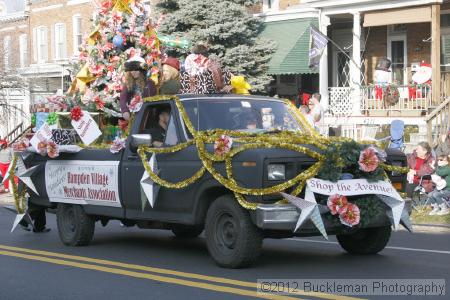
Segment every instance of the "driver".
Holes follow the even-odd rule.
[[[156,125],[151,127],[147,132],[150,133],[153,141],[152,143],[154,147],[162,147],[165,140],[167,130],[170,118],[170,110],[169,108],[165,108],[160,111],[159,111],[157,123]]]

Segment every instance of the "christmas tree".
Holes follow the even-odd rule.
[[[99,2],[94,14],[92,30],[85,40],[81,47],[78,63],[74,66],[76,77],[69,91],[69,104],[80,105],[89,110],[101,110],[116,116],[120,116],[118,101],[123,83],[124,65],[127,60],[135,56],[142,57],[148,67],[147,76],[157,83],[161,56],[159,41],[155,29],[156,24],[151,22],[149,6],[142,4],[140,0],[105,0]]]
[[[247,6],[260,2],[255,0],[164,0],[156,5],[164,17],[158,30],[159,33],[186,37],[194,44],[201,41],[209,45],[210,53],[217,56],[223,66],[229,68],[234,75],[244,75],[253,88],[253,92],[257,91],[262,92],[272,79],[267,73],[268,63],[275,48],[274,42],[262,39],[258,36],[264,25],[261,20],[250,15],[247,10]]]

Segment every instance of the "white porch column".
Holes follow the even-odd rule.
[[[329,104],[328,80],[328,46],[324,50],[320,60],[319,69],[319,92],[321,95],[321,104],[325,111],[328,110]],[[327,35],[327,28],[330,24],[330,18],[325,15],[321,14],[319,18],[319,28],[321,32],[325,35]]]
[[[352,61],[350,65],[350,75],[351,81],[350,85],[353,90],[352,95],[353,108],[352,115],[361,115],[361,108],[360,110],[362,93],[360,86],[361,86],[361,70],[360,72],[361,64],[361,17],[359,12],[353,12],[353,32],[352,55]]]

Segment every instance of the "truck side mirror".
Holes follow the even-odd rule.
[[[151,147],[152,145],[152,138],[150,134],[135,134],[131,135],[130,149],[132,152],[136,152],[138,147],[139,146],[144,145],[142,146],[147,146]]]

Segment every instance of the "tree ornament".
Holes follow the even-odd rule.
[[[114,46],[117,48],[123,48],[123,41],[124,41],[121,35],[118,34],[114,36],[112,41]]]

